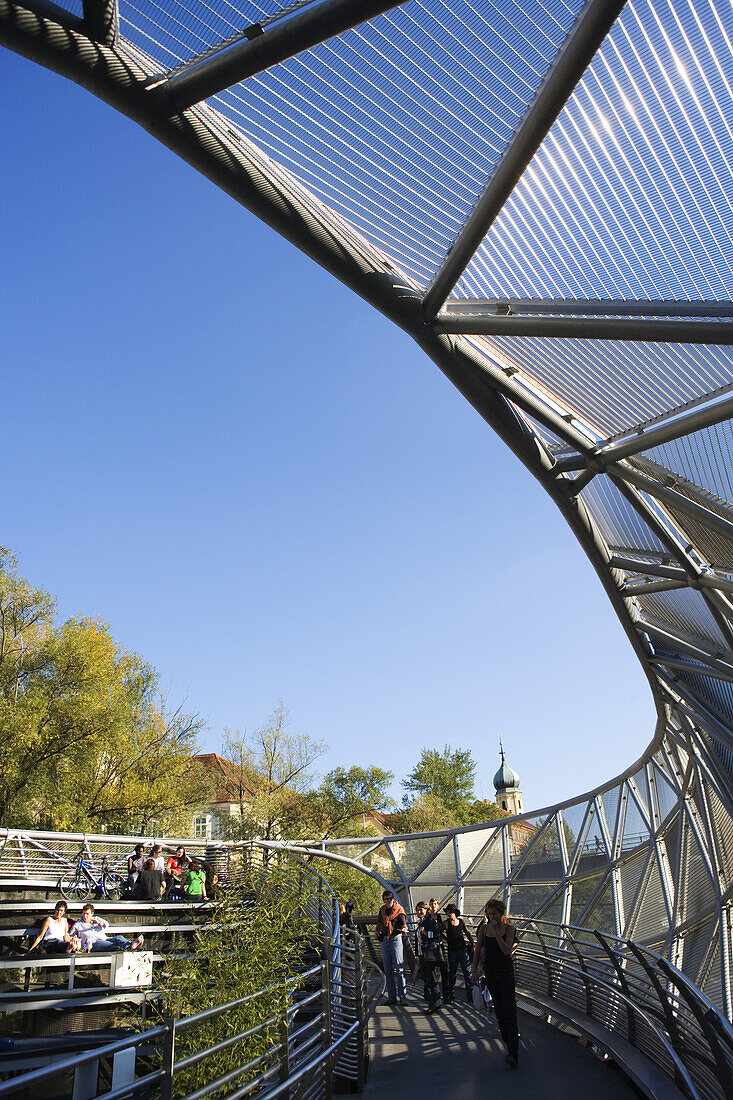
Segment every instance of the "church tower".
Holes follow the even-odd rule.
[[[502,743],[500,739],[501,765],[494,777],[493,781],[496,793],[496,802],[504,810],[514,816],[523,812],[522,795],[519,776],[507,765]]]

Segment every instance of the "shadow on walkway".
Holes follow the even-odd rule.
[[[412,990],[406,1007],[380,1006],[372,1021],[371,1065],[363,1100],[373,1100],[388,1093],[404,1100],[421,1095],[432,1095],[444,1100],[485,1100],[488,1087],[509,1088],[532,1100],[554,1100],[561,1097],[590,1096],[595,1100],[638,1100],[639,1095],[616,1066],[604,1064],[578,1042],[527,1013],[520,1012],[520,1062],[517,1070],[510,1070],[503,1061],[506,1053],[493,1015],[481,1015],[465,1002],[445,1006],[438,1015],[425,1016],[422,997]]]

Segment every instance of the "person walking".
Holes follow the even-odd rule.
[[[491,995],[500,1032],[507,1049],[506,1064],[513,1069],[518,1065],[519,1042],[514,971],[512,956],[516,941],[516,930],[506,917],[506,907],[501,899],[490,899],[485,906],[485,917],[478,929],[473,956],[472,979],[476,984],[480,965],[482,966],[487,986]]]
[[[445,998],[446,1003],[453,1003],[455,984],[458,968],[460,964],[464,978],[468,1003],[473,1003],[473,986],[471,978],[471,958],[474,946],[474,940],[462,917],[458,908],[452,904],[448,904],[445,909],[447,916],[443,924],[443,933],[447,942],[448,958],[448,977]]]
[[[441,937],[439,950],[440,958],[439,965],[442,999],[446,1004],[448,1000],[447,992],[448,990],[448,964],[445,938],[442,935],[444,928],[444,920],[440,914],[440,902],[435,898],[429,899],[428,908],[429,915],[437,922],[441,933]]]
[[[403,936],[407,931],[406,916],[403,908],[396,901],[391,890],[385,890],[382,896],[383,904],[379,911],[377,922],[377,938],[380,943],[381,953],[386,982],[387,996],[387,1004],[395,1005],[398,999],[402,1006],[406,1006],[406,985],[404,969]]]
[[[440,972],[440,946],[441,934],[439,925],[429,911],[428,906],[425,902],[418,902],[415,908],[418,924],[414,934],[415,954],[419,964],[419,972],[424,984],[424,997],[427,1003],[426,1013],[431,1014],[439,1012],[442,1007]]]

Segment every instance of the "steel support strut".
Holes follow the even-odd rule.
[[[733,321],[701,320],[631,319],[617,317],[595,318],[580,317],[490,316],[462,315],[452,312],[438,314],[434,322],[436,332],[443,333],[599,340],[616,340],[681,343],[706,345],[733,344]]]
[[[596,316],[608,317],[619,316],[689,318],[707,318],[712,319],[733,318],[733,301],[681,301],[634,299],[571,299],[515,298],[495,299],[461,298],[447,301],[441,313],[441,319],[448,320],[456,316],[477,315],[513,316],[519,314],[554,316]]]
[[[84,21],[88,36],[93,40],[108,46],[115,46],[119,33],[119,10],[117,0],[83,0]]]
[[[168,113],[175,114],[233,85],[398,6],[407,0],[324,0],[267,29],[248,28],[238,40],[225,43],[221,49],[201,60],[193,60],[163,80],[157,78],[151,86],[151,93]]]
[[[484,190],[450,249],[446,258],[425,295],[424,306],[426,317],[433,319],[470,262],[492,224],[505,204],[527,166],[561,111],[624,6],[625,0],[587,0],[518,127],[496,166]]]

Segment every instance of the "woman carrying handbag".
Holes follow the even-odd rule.
[[[519,1042],[514,971],[512,956],[516,942],[516,930],[506,917],[506,905],[499,899],[490,899],[485,906],[485,917],[478,929],[473,958],[472,976],[475,984],[481,963],[487,987],[491,995],[500,1032],[507,1049],[506,1064],[513,1069],[518,1065]]]

